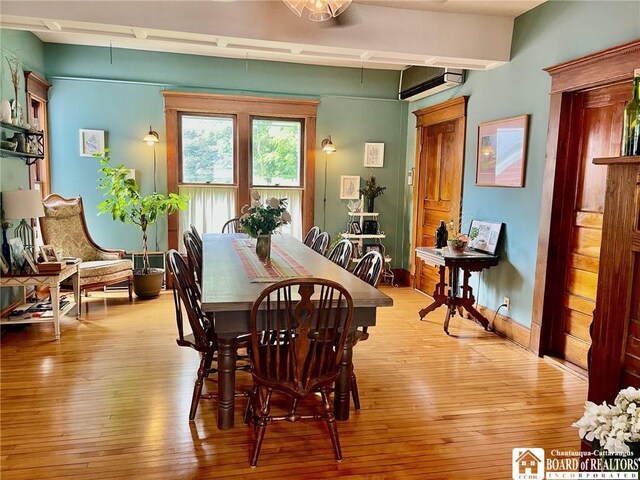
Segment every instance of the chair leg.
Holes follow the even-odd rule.
[[[244,415],[244,421],[248,426],[255,412],[255,399],[258,393],[258,387],[254,385],[250,391]]]
[[[352,365],[351,382],[351,392],[354,404],[355,410],[360,410],[361,407],[360,402],[356,376]]]
[[[261,448],[266,431],[270,409],[270,403],[272,392],[269,388],[264,402],[260,407],[260,413],[255,434],[254,448],[250,463],[251,468],[256,467]],[[257,399],[260,399],[260,394],[258,390]]]
[[[321,393],[326,415],[326,421],[334,452],[337,461],[341,461],[343,457],[342,456],[336,423],[335,418],[333,414],[332,407],[329,401],[329,397],[326,389],[322,389]]]
[[[129,277],[128,284],[128,292],[129,302],[131,302],[133,301],[132,290],[132,277]]]
[[[210,367],[212,360],[213,354],[213,350],[210,350],[202,357],[198,371],[197,375],[197,379],[194,385],[194,387],[189,417],[190,421],[194,420],[197,410],[202,390],[204,379],[207,375],[207,363]]]

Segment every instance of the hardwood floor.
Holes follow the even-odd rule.
[[[248,467],[250,432],[241,420],[245,399],[237,399],[236,427],[228,431],[217,431],[214,401],[201,401],[195,422],[188,422],[189,405],[198,362],[197,352],[177,346],[172,296],[167,292],[156,300],[128,302],[125,294],[92,294],[81,320],[63,318],[61,341],[53,341],[52,324],[34,325],[2,334],[0,360],[1,479],[85,479],[128,478],[158,479],[221,478],[229,479],[330,478],[511,479],[511,454],[515,446],[579,451],[578,432],[569,425],[581,416],[587,389],[586,381],[546,363],[524,350],[466,320],[452,319],[450,338],[442,332],[443,307],[429,315],[426,322],[419,322],[417,313],[430,299],[412,290],[386,288],[384,292],[394,297],[395,307],[380,310],[378,326],[370,329],[371,337],[353,351],[363,409],[338,426],[344,457],[342,463],[335,462],[326,428],[322,422],[279,423],[269,426],[257,469]],[[238,388],[248,387],[248,376],[239,372]],[[215,390],[215,382],[207,381],[207,387]]]

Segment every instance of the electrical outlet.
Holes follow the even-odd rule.
[[[503,304],[507,305],[505,306],[506,310],[509,311],[510,309],[510,298],[505,296],[503,300]]]

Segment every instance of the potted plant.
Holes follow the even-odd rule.
[[[374,202],[375,198],[383,194],[386,188],[378,185],[374,176],[370,176],[365,182],[365,186],[359,190],[360,194],[367,198],[367,211],[371,213],[374,211]]]
[[[105,200],[98,205],[101,214],[110,213],[113,219],[126,224],[134,224],[138,226],[142,233],[143,268],[134,270],[134,291],[139,298],[151,298],[157,296],[161,289],[164,276],[164,270],[150,267],[148,255],[148,228],[160,218],[186,208],[188,196],[171,193],[167,195],[155,192],[149,195],[142,196],[138,185],[134,179],[128,178],[129,170],[122,165],[114,167],[110,164],[111,159],[108,155],[109,149],[105,149],[104,155],[99,154],[93,155],[101,161],[99,188],[104,191]]]

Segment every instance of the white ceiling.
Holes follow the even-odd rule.
[[[0,0],[0,27],[31,31],[45,42],[100,46],[238,58],[259,59],[311,64],[391,69],[401,69],[409,65],[445,66],[480,70],[493,68],[509,62],[513,17],[539,4],[545,0],[500,1],[440,0],[390,1],[356,0],[345,13],[333,21],[318,24],[296,16],[279,0],[208,0],[148,1],[93,0],[73,1],[43,0],[39,1]]]

